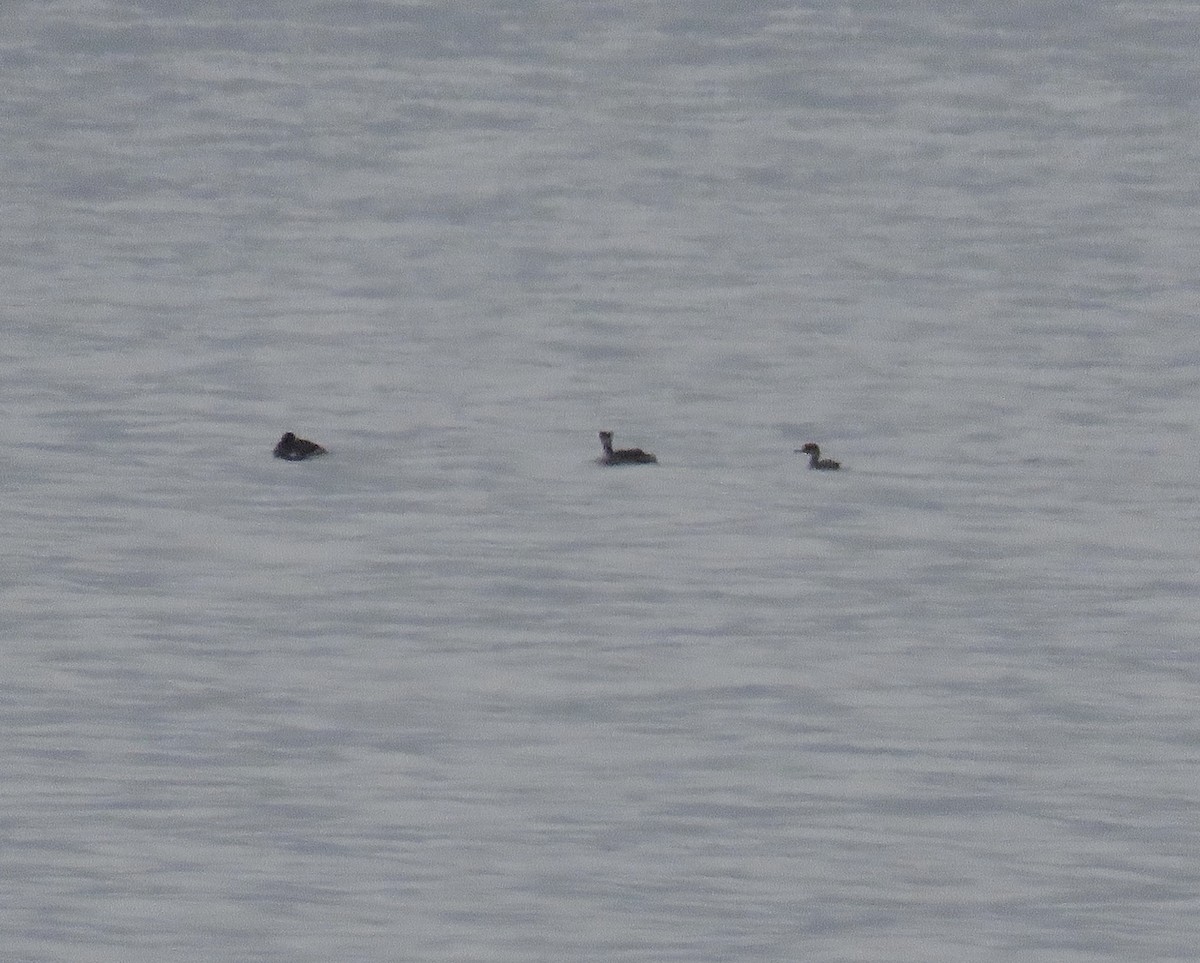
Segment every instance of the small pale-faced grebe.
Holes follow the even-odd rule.
[[[327,449],[318,444],[308,440],[298,438],[290,431],[284,434],[274,449],[274,457],[291,461],[297,461],[320,455],[327,454]]]
[[[828,458],[824,459],[820,458],[820,449],[818,444],[811,442],[807,442],[803,447],[794,451],[796,452],[810,455],[809,468],[819,470],[837,470],[841,467],[839,462]]]
[[[598,461],[602,465],[650,464],[656,464],[657,460],[654,454],[646,452],[639,448],[614,450],[612,446],[613,431],[599,431],[599,437],[605,453]]]

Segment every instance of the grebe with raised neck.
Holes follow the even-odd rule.
[[[290,461],[297,461],[320,455],[328,454],[327,449],[316,443],[305,439],[297,438],[295,434],[289,431],[284,434],[276,446],[273,453],[274,457]]]
[[[810,455],[809,468],[819,470],[839,470],[841,466],[839,462],[832,459],[822,459],[820,455],[820,448],[818,444],[812,442],[808,442],[799,449],[795,449],[795,453],[801,453]]]
[[[614,450],[612,445],[613,431],[599,431],[599,437],[605,454],[597,461],[604,465],[651,464],[657,464],[656,456],[639,448]]]

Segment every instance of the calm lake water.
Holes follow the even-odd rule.
[[[156,2],[50,1],[0,11],[4,505],[0,624],[0,942],[12,961],[418,961],[426,963],[1194,960],[1200,940],[1200,484],[1196,474],[1200,275],[1200,11],[1185,3],[708,2]],[[595,463],[600,428],[659,455],[659,466],[604,470]],[[285,429],[322,442],[330,457],[292,465],[269,457]],[[845,469],[811,473],[793,449],[814,439]]]

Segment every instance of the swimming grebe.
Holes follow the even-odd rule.
[[[327,454],[327,449],[309,440],[297,438],[294,433],[289,431],[284,434],[274,449],[274,457],[291,461],[297,461],[320,455]]]
[[[656,464],[657,460],[654,454],[646,452],[639,448],[614,450],[612,446],[613,431],[599,431],[599,437],[605,453],[599,460],[602,465]]]
[[[837,470],[841,467],[839,462],[831,459],[822,459],[820,456],[820,448],[816,443],[808,442],[801,448],[794,451],[797,453],[804,453],[810,456],[809,468],[820,470]]]

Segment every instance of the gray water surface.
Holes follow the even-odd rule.
[[[502,2],[485,6],[376,0],[122,3],[10,3],[0,15],[3,480],[0,681],[0,943],[13,961],[496,961],[1034,961],[1195,959],[1200,932],[1198,377],[1200,11],[1171,2]],[[600,469],[598,429],[658,453],[658,468]],[[331,457],[292,465],[269,457],[285,429],[322,442]],[[813,439],[846,468],[812,473],[792,450]]]

